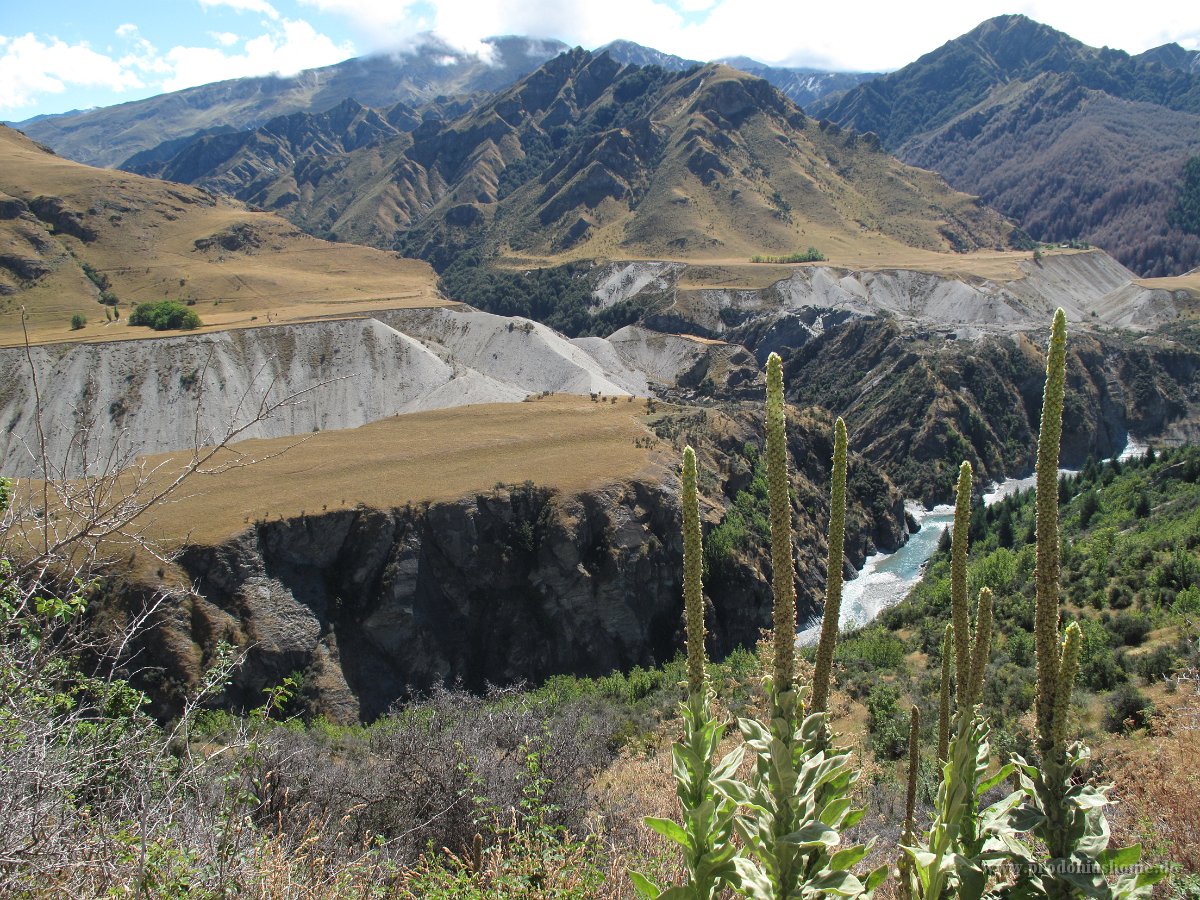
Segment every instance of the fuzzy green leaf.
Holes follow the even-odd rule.
[[[645,876],[638,872],[634,871],[630,871],[629,876],[638,895],[646,900],[656,900],[662,892],[661,888]]]
[[[824,874],[808,882],[806,886],[808,892],[821,896],[833,895],[853,897],[861,895],[864,891],[864,887],[861,881],[853,874],[845,871],[837,871]]]
[[[732,777],[740,765],[744,757],[744,745],[739,745],[724,757],[721,760],[713,769],[711,777],[713,781],[724,779]]]
[[[836,830],[828,828],[820,823],[810,823],[795,831],[780,838],[781,842],[790,844],[800,847],[806,847],[823,846],[832,848],[840,842],[840,836]]]
[[[647,826],[656,832],[688,849],[694,849],[691,838],[679,824],[669,819],[651,817],[647,817],[643,820]]]
[[[1010,763],[1003,766],[992,776],[981,781],[976,789],[976,796],[979,797],[986,793],[1012,775],[1016,768]]]
[[[860,862],[870,851],[870,847],[866,845],[855,845],[841,850],[833,854],[828,864],[831,870],[836,871],[849,869]]]
[[[756,900],[775,900],[770,881],[764,873],[750,860],[743,857],[736,857],[733,861],[736,873],[734,883],[738,892]]]
[[[1109,848],[1097,855],[1097,862],[1101,865],[1105,872],[1110,872],[1114,869],[1127,867],[1135,864],[1140,860],[1142,849],[1140,843],[1121,848]]]
[[[882,865],[871,872],[868,876],[865,883],[865,888],[868,893],[872,892],[882,884],[887,878],[889,874],[889,867],[886,865]]]

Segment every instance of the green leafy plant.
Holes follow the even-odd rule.
[[[713,694],[707,682],[702,574],[703,558],[697,487],[697,465],[694,450],[689,446],[683,451],[682,492],[684,547],[684,593],[687,639],[687,699],[681,706],[685,736],[672,747],[676,791],[681,807],[683,826],[669,819],[647,817],[647,826],[683,847],[688,880],[682,885],[664,889],[639,873],[630,873],[640,895],[649,898],[694,898],[708,900],[735,882],[737,871],[734,864],[736,849],[732,839],[737,806],[728,793],[717,788],[732,777],[743,759],[744,747],[738,746],[714,766],[713,760],[726,728],[713,714]]]
[[[938,741],[938,757],[943,771],[934,806],[934,818],[928,833],[916,834],[913,822],[906,820],[901,871],[904,895],[927,900],[951,896],[981,898],[989,878],[989,870],[1005,860],[1007,844],[1014,842],[1014,831],[1007,820],[1022,796],[1018,791],[986,809],[979,808],[984,794],[1013,774],[1009,765],[988,776],[991,759],[988,722],[977,710],[991,643],[993,598],[988,586],[979,591],[973,638],[967,596],[967,545],[970,526],[971,466],[964,460],[959,471],[951,549],[951,621],[943,636]],[[917,771],[915,740],[910,739],[908,794],[915,795]],[[957,672],[954,680],[956,712],[951,722],[951,671]]]
[[[1066,327],[1064,311],[1057,310],[1050,339],[1036,470],[1037,536],[1035,628],[1038,684],[1036,704],[1040,766],[1014,758],[1024,800],[1014,815],[1014,826],[1037,837],[1046,850],[1043,858],[1014,845],[1013,861],[1018,863],[1019,875],[1004,891],[1004,896],[1064,898],[1087,897],[1120,898],[1149,896],[1152,886],[1165,876],[1161,868],[1137,866],[1141,853],[1140,844],[1118,849],[1109,847],[1109,829],[1104,812],[1108,788],[1081,778],[1080,772],[1090,753],[1080,741],[1067,742],[1068,721],[1082,643],[1081,626],[1073,622],[1060,634],[1058,487],[1058,467],[1065,386]],[[1119,869],[1126,869],[1111,883],[1106,876]]]
[[[760,899],[835,895],[856,897],[868,895],[887,875],[883,866],[862,880],[851,870],[869,853],[869,846],[855,845],[839,849],[842,832],[862,819],[863,810],[853,808],[850,794],[860,774],[847,750],[834,748],[825,708],[841,601],[842,534],[844,526],[847,435],[841,419],[836,424],[827,588],[821,639],[811,688],[795,685],[795,641],[796,619],[781,358],[772,353],[767,362],[767,454],[774,604],[772,673],[765,680],[770,720],[738,719],[743,739],[755,756],[751,781],[724,780],[717,785],[745,810],[735,821],[746,852],[734,859],[741,893]]]

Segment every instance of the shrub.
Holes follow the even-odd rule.
[[[1168,645],[1163,645],[1148,653],[1137,658],[1136,667],[1138,674],[1149,682],[1173,673],[1179,664],[1178,656],[1173,648]]]
[[[1111,732],[1120,733],[1132,728],[1138,728],[1144,726],[1153,709],[1151,702],[1142,692],[1132,685],[1126,684],[1114,691],[1109,697],[1110,707],[1105,715],[1104,727]]]
[[[86,316],[80,313],[75,313],[72,317],[70,326],[72,330],[79,330],[85,327],[87,323]]]
[[[177,301],[164,300],[156,303],[139,304],[130,315],[128,324],[136,326],[147,326],[154,330],[191,330],[201,326],[202,322],[196,313]]]
[[[1112,619],[1108,626],[1108,630],[1123,644],[1127,646],[1139,646],[1151,630],[1151,624],[1148,618],[1144,615],[1122,612]]]
[[[908,742],[907,719],[900,709],[898,689],[888,684],[878,684],[869,692],[866,702],[868,713],[868,729],[871,735],[873,748],[877,756],[888,759],[899,759],[906,753]]]

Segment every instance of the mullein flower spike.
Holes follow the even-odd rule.
[[[773,689],[776,695],[793,689],[795,674],[796,605],[791,533],[791,513],[789,496],[782,369],[782,361],[778,354],[772,352],[767,361],[766,409],[766,449],[771,538],[771,555],[773,578],[774,612],[773,616],[774,658]]]
[[[947,758],[950,728],[952,668],[954,664],[954,625],[948,622],[945,629],[942,645],[942,658],[939,709],[939,723],[937,761],[944,762]]]
[[[687,665],[689,702],[703,703],[706,694],[705,675],[705,632],[702,581],[702,544],[697,486],[697,464],[694,450],[688,445],[683,452],[682,487],[684,553],[684,600],[686,621]]]
[[[821,633],[815,661],[810,712],[827,712],[833,654],[838,634],[843,581],[842,572],[844,547],[848,437],[844,420],[839,417],[835,424],[833,466],[828,543],[827,581]]]
[[[963,461],[960,467],[956,491],[956,501],[952,535],[951,568],[951,607],[954,630],[956,668],[955,686],[958,709],[970,708],[971,704],[965,695],[969,690],[971,659],[970,654],[971,638],[967,590],[967,573],[968,537],[971,513],[971,499],[972,467],[968,461]]]
[[[989,588],[985,587],[980,590],[976,615],[974,647],[971,662],[968,710],[982,700],[982,687],[987,665],[993,626],[993,594]]]
[[[1065,315],[1061,307],[1055,314],[1048,350],[1047,370],[1036,466],[1036,595],[1035,628],[1038,690],[1036,704],[1040,751],[1047,753],[1053,745],[1053,727],[1061,654],[1059,631],[1059,544],[1058,517],[1058,470],[1065,386],[1066,334]]]
[[[1079,668],[1082,639],[1080,626],[1075,621],[1066,628],[1062,649],[1059,677],[1055,695],[1055,704],[1052,734],[1054,753],[1064,752],[1067,746],[1066,729],[1074,683]]]
[[[919,708],[913,705],[910,712],[910,729],[908,749],[908,763],[905,822],[903,836],[903,843],[910,845],[914,836],[916,794],[919,763]]]

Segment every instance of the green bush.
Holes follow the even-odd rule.
[[[1120,642],[1127,646],[1140,646],[1151,630],[1151,622],[1146,616],[1134,613],[1121,612],[1109,622],[1107,627]]]
[[[868,715],[868,727],[872,740],[872,746],[877,756],[888,759],[898,759],[906,753],[908,744],[907,719],[901,712],[899,703],[900,697],[899,691],[891,684],[877,684],[869,693],[866,700]]]
[[[85,327],[87,323],[86,316],[80,313],[77,313],[72,316],[70,326],[72,330],[79,330]]]
[[[1137,659],[1136,666],[1137,672],[1148,682],[1170,675],[1175,671],[1179,663],[1179,656],[1170,645],[1162,645]]]
[[[1136,728],[1144,726],[1148,718],[1153,711],[1151,701],[1133,685],[1127,684],[1120,687],[1111,694],[1109,700],[1111,705],[1105,716],[1104,725],[1107,730],[1116,733],[1124,732],[1129,728]]]
[[[147,326],[154,330],[191,330],[201,326],[202,322],[196,313],[177,301],[164,300],[154,303],[139,304],[130,315],[128,324],[136,326]]]

